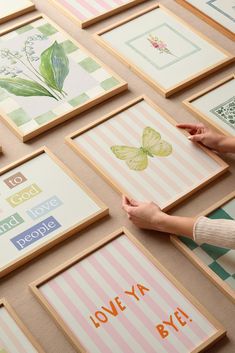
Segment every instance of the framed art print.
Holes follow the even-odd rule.
[[[198,144],[192,143],[187,137],[187,133],[175,127],[176,122],[144,95],[130,102],[106,116],[66,137],[66,142],[93,167],[120,193],[140,201],[155,201],[163,210],[167,210],[227,170],[228,165],[212,152]]]
[[[161,5],[155,5],[124,20],[100,31],[94,35],[94,39],[102,46],[116,56],[155,89],[165,97],[167,97],[226,65],[234,61],[234,57],[228,52],[223,49],[190,26],[166,8]]]
[[[63,240],[107,214],[109,209],[84,185],[79,181],[73,173],[46,148],[44,147],[5,168],[0,171],[0,183],[1,187],[0,210],[1,217],[0,224],[0,278],[27,261]]]
[[[180,4],[195,14],[209,24],[218,30],[232,40],[235,41],[235,5],[233,0],[199,0],[201,1],[195,0],[175,0]]]
[[[0,299],[0,352],[3,353],[45,353],[25,326],[5,299]]]
[[[64,32],[44,15],[40,15],[26,22],[6,31],[1,34],[0,49],[1,62],[0,69],[0,115],[2,119],[13,131],[18,137],[25,141],[99,103],[126,89],[128,85],[122,79],[110,70],[101,62]]]
[[[98,353],[102,352],[113,353],[134,353],[157,352],[170,353],[174,352],[185,353],[200,352],[225,335],[225,330],[182,286],[127,230],[123,228],[107,237],[86,251],[75,257],[31,284],[30,288],[42,304],[53,317],[77,349],[83,353]],[[174,328],[170,327],[169,320],[174,322]]]
[[[76,23],[82,28],[84,28],[117,13],[125,10],[137,4],[146,1],[144,0],[80,0],[76,1],[72,0],[50,0],[51,3],[57,7],[71,19]]]
[[[34,10],[35,9],[35,5],[29,0],[8,0],[6,1],[1,1],[0,4],[0,24],[21,15]]]
[[[184,106],[194,115],[205,123],[217,130],[217,132],[222,133],[226,135],[230,135],[235,136],[235,75],[231,75],[198,93],[183,101]]]
[[[178,249],[182,251],[186,257],[210,279],[227,297],[235,303],[235,250],[220,247],[204,243],[203,244],[199,244],[192,240],[181,236],[177,237],[171,235],[171,239]],[[197,216],[206,216],[212,219],[230,219],[235,220],[235,192],[232,192],[224,198],[208,209]]]

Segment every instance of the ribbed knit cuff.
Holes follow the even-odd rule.
[[[195,222],[193,231],[193,235],[195,242],[200,243],[207,243],[222,247],[231,249],[235,249],[235,220],[219,219],[210,219],[206,217],[201,216]]]

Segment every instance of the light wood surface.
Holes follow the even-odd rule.
[[[211,348],[207,349],[206,353],[235,353],[235,337],[234,304],[218,289],[172,244],[168,235],[156,232],[140,230],[131,225],[121,207],[121,198],[85,161],[73,152],[65,142],[65,137],[91,123],[139,96],[145,94],[177,122],[194,122],[199,121],[182,106],[182,101],[222,79],[227,76],[234,74],[234,66],[230,65],[200,81],[166,100],[152,88],[104,49],[94,42],[92,35],[96,32],[138,12],[156,4],[156,0],[150,0],[135,6],[119,14],[106,19],[83,30],[60,12],[46,0],[34,0],[39,12],[43,12],[126,81],[128,82],[129,90],[120,94],[61,124],[23,144],[9,129],[4,123],[0,120],[0,140],[4,151],[0,156],[0,169],[45,145],[64,163],[71,169],[73,173],[93,191],[110,209],[110,216],[104,218],[52,248],[0,280],[0,292],[9,302],[36,339],[46,353],[73,353],[77,352],[52,319],[28,289],[29,284],[79,253],[100,241],[107,235],[123,226],[127,227],[131,232],[172,275],[227,329],[227,336],[222,339]],[[235,156],[229,154],[221,157],[230,165],[229,171],[181,203],[170,211],[171,214],[185,216],[195,216],[221,199],[234,190],[235,182]],[[220,46],[235,55],[234,43],[229,39],[172,0],[159,1],[180,17]],[[20,19],[15,19],[2,25],[1,30],[18,23]],[[33,14],[22,15],[21,21],[29,19]]]

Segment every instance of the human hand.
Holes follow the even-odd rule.
[[[163,220],[167,215],[163,212],[161,210],[158,205],[153,202],[138,202],[132,199],[130,199],[123,195],[122,198],[122,208],[127,214],[130,220],[136,227],[146,229],[157,230],[161,231],[162,226]]]
[[[195,142],[200,142],[207,147],[216,151],[221,152],[226,152],[223,147],[223,140],[227,138],[226,137],[222,135],[217,133],[204,125],[202,123],[198,124],[178,124],[176,125],[177,127],[186,129],[191,135],[192,136],[189,136],[190,141]]]

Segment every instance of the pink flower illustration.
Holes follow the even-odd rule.
[[[160,40],[156,37],[153,37],[150,33],[147,39],[155,49],[157,49],[159,53],[164,53],[169,54],[175,56],[167,47],[167,44]]]

